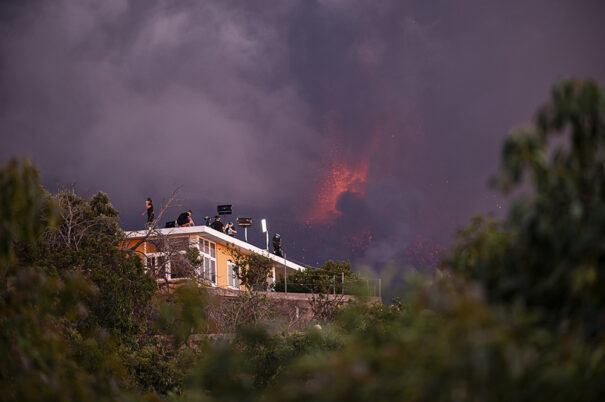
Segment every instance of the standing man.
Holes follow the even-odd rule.
[[[146,200],[146,211],[141,214],[142,215],[148,214],[147,215],[147,219],[146,226],[148,229],[151,225],[154,219],[154,210],[152,202],[152,199],[148,197]]]
[[[210,227],[218,231],[223,232],[225,231],[224,226],[224,225],[220,220],[220,216],[216,214],[214,222],[211,223]]]

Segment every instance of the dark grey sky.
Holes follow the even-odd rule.
[[[61,0],[55,1],[4,1],[0,7],[0,160],[29,153],[40,165],[45,185],[52,190],[58,182],[76,182],[82,193],[107,192],[120,211],[124,228],[141,228],[144,199],[149,195],[158,203],[180,184],[184,207],[193,209],[196,218],[213,213],[216,203],[233,203],[236,214],[268,217],[271,229],[282,233],[291,256],[312,263],[330,258],[349,258],[378,265],[400,256],[420,235],[446,245],[457,226],[464,224],[473,213],[495,211],[503,201],[486,187],[486,178],[496,171],[501,140],[512,127],[529,121],[555,81],[575,75],[605,80],[605,2],[598,0],[572,1],[400,0],[330,0],[242,1]],[[257,228],[251,238],[260,242]]]

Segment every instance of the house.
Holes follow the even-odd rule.
[[[213,229],[208,226],[194,226],[135,231],[126,231],[122,247],[136,252],[143,260],[145,269],[155,276],[156,280],[168,283],[178,281],[190,277],[195,277],[203,279],[211,286],[225,289],[240,289],[240,283],[234,275],[231,250],[236,250],[243,254],[257,254],[268,258],[275,263],[268,283],[275,282],[276,278],[304,269],[302,266],[272,254],[267,251]],[[198,249],[200,264],[196,265],[189,263],[186,256],[193,249]]]

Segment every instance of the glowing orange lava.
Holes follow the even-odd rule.
[[[326,223],[333,218],[341,214],[336,208],[339,197],[344,193],[349,192],[365,195],[368,175],[368,163],[364,160],[355,165],[334,159],[331,162],[329,170],[323,180],[309,214],[306,219],[307,224],[318,223],[322,222]]]

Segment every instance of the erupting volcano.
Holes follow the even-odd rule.
[[[332,158],[328,164],[329,167],[319,186],[319,190],[310,210],[305,220],[306,224],[323,223],[329,222],[342,213],[337,209],[337,203],[340,196],[347,192],[355,193],[361,195],[365,195],[368,177],[368,164],[367,160],[363,160],[356,164],[352,164],[341,159],[336,158]]]

